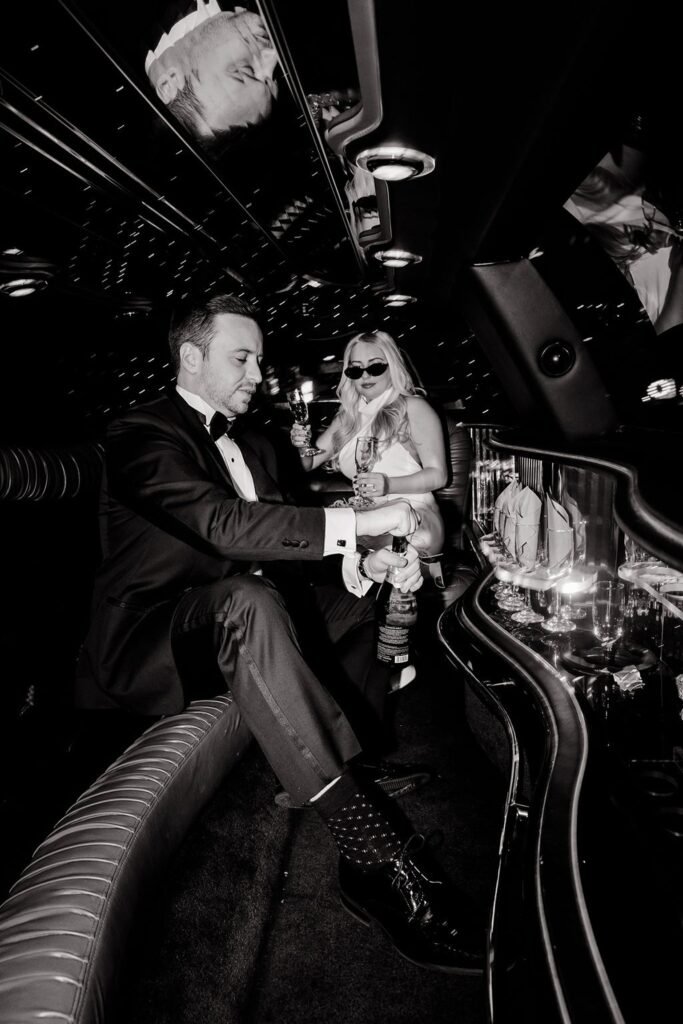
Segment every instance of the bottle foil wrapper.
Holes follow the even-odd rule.
[[[622,669],[613,673],[613,679],[622,693],[631,693],[644,687],[644,682],[640,673],[637,667],[633,665],[627,665]]]

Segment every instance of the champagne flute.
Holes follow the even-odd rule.
[[[530,525],[518,522],[515,529],[515,549],[517,561],[524,572],[531,572],[538,566],[538,549],[539,527],[536,523]],[[532,609],[531,602],[531,595],[530,590],[527,586],[524,590],[524,606],[512,616],[512,620],[524,624],[534,624],[544,621],[544,616]]]
[[[515,561],[514,544],[515,520],[513,516],[501,511],[500,520],[500,531],[502,546],[503,560],[498,563],[505,570],[515,573],[518,567]],[[519,592],[518,587],[511,582],[500,584],[501,588],[497,590],[496,602],[503,611],[517,611],[523,607],[524,601]]]
[[[623,634],[626,599],[625,587],[624,583],[613,581],[600,581],[595,584],[593,599],[593,633],[601,643],[604,663],[607,664],[614,645]]]
[[[357,473],[368,472],[373,468],[378,456],[378,438],[374,436],[359,436],[356,442],[355,451],[355,459]],[[365,509],[373,507],[375,503],[369,498],[359,495],[354,486],[355,496],[349,500],[348,504],[352,507],[358,509]]]
[[[505,540],[506,534],[509,534],[511,529],[507,522],[512,520],[508,513],[499,510],[498,517],[498,525],[494,533],[496,554],[502,556],[496,561],[514,561],[514,554],[508,550]],[[513,593],[513,589],[512,584],[501,580],[491,587],[492,591],[497,594],[497,600],[506,599],[510,598]]]
[[[550,634],[561,634],[574,631],[577,627],[567,616],[563,614],[561,588],[561,577],[570,571],[573,555],[572,531],[549,526],[546,515],[545,526],[545,533],[543,543],[543,559],[548,577],[557,581],[550,589],[552,594],[549,604],[550,615],[541,624],[541,628]]]
[[[289,406],[296,423],[308,427],[309,443],[297,448],[301,457],[314,456],[319,454],[323,454],[323,450],[311,444],[310,443],[310,430],[308,410],[308,406],[301,390],[298,386],[287,391],[286,395]]]

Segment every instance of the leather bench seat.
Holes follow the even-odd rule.
[[[142,898],[184,837],[190,825],[249,744],[250,735],[229,695],[193,702],[185,712],[158,721],[140,736],[75,802],[37,849],[0,909],[0,1024],[23,1024],[58,1021],[74,1024],[97,1024],[110,1019],[130,933]]]

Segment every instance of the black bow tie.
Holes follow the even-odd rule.
[[[229,430],[230,425],[227,417],[222,413],[216,410],[211,419],[209,425],[210,436],[214,441],[225,435]]]

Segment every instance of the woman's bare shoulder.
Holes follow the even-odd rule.
[[[427,399],[417,394],[406,396],[406,405],[408,416],[412,419],[413,417],[418,418],[430,418],[437,415],[435,411]]]

